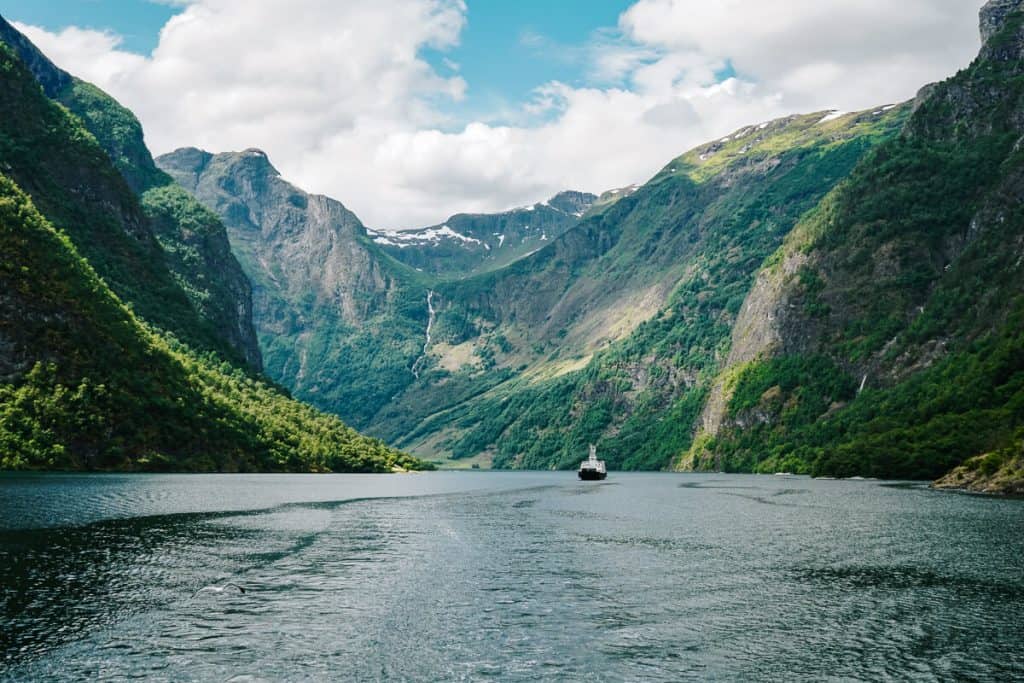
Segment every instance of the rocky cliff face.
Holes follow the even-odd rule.
[[[365,322],[386,300],[395,283],[366,248],[366,231],[358,219],[339,202],[317,195],[309,195],[283,180],[262,151],[251,149],[242,152],[213,155],[195,150],[181,150],[158,159],[162,167],[213,211],[225,217],[235,249],[245,260],[252,278],[260,287],[257,293],[261,326],[271,319],[284,320],[283,310],[273,310],[274,302],[311,296],[319,305],[336,309],[344,322],[355,326]]]
[[[371,231],[372,238],[387,254],[414,268],[437,276],[459,278],[500,268],[541,248],[566,232],[590,209],[597,197],[588,193],[565,191],[546,201],[522,208],[495,214],[456,214],[441,224],[421,229],[402,231]]]
[[[320,195],[311,195],[284,181],[263,152],[255,149],[214,155],[195,149],[183,149],[156,159],[158,164],[226,223],[233,248],[254,286],[254,318],[263,349],[267,373],[302,397],[338,414],[364,428],[379,405],[414,379],[411,369],[420,348],[427,320],[426,287],[419,283],[415,272],[382,254],[358,218],[337,201]]]
[[[980,30],[982,43],[984,47],[997,33],[1001,32],[1011,15],[1024,6],[1021,0],[989,0],[980,11]]]
[[[211,334],[223,340],[253,368],[260,368],[261,358],[251,315],[251,293],[249,284],[231,251],[224,228],[214,216],[205,211],[189,196],[177,188],[169,177],[157,169],[144,142],[142,128],[134,115],[100,90],[75,78],[56,66],[9,23],[0,18],[0,40],[10,46],[40,84],[45,94],[73,112],[100,144],[131,189],[142,200],[143,216],[129,216],[130,230],[141,242],[158,240],[157,254],[188,297],[193,308],[209,326]],[[155,311],[145,315],[160,323]]]

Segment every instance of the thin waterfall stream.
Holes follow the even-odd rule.
[[[414,363],[412,367],[412,371],[417,380],[419,377],[419,365],[426,359],[431,341],[431,336],[432,328],[434,324],[436,316],[436,312],[433,305],[433,298],[434,294],[433,290],[428,290],[427,297],[428,319],[425,334],[425,341],[421,355]]]

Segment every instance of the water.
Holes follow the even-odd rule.
[[[590,680],[1007,680],[1024,677],[1024,501],[986,499],[881,483],[774,477],[613,473],[605,483],[577,483],[571,473],[435,473],[419,475],[0,476],[0,681],[140,678],[148,681],[585,679]],[[195,593],[199,587],[235,581],[247,592]]]

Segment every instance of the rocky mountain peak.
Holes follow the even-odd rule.
[[[597,200],[597,196],[593,194],[571,190],[560,192],[552,197],[547,202],[548,205],[555,209],[571,215],[582,215]]]
[[[252,176],[280,177],[280,173],[273,165],[264,151],[256,148],[249,148],[239,152],[233,152],[216,155],[218,159],[222,161],[235,172]]]
[[[980,11],[980,28],[982,44],[987,44],[991,38],[1000,32],[1005,26],[1008,18],[1014,13],[1024,8],[1024,0],[989,0]]]
[[[160,167],[190,192],[195,193],[198,182],[214,155],[207,151],[192,147],[184,147],[164,155],[157,160]]]

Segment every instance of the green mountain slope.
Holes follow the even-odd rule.
[[[369,231],[370,235],[385,253],[418,270],[446,279],[467,277],[474,274],[498,269],[541,248],[567,231],[591,208],[597,197],[588,193],[564,191],[544,202],[495,214],[456,214],[442,224],[414,230],[396,231]]]
[[[990,453],[1018,453],[1024,422],[1024,210],[1024,158],[1018,146],[1024,127],[1024,17],[1020,2],[991,2],[982,11],[984,47],[975,63],[946,82],[923,89],[902,135],[877,150],[790,235],[747,298],[734,333],[728,370],[716,384],[715,398],[704,412],[700,442],[681,462],[681,467],[768,471],[783,469],[821,474],[935,478],[972,456]],[[997,457],[982,460],[995,470]]]
[[[61,138],[43,122],[66,127],[61,115],[50,111],[45,98],[37,95],[27,83],[8,83],[9,88],[26,87],[26,92],[9,91],[3,99],[6,136],[26,141],[32,136],[38,144],[7,148],[4,153],[8,174],[35,197],[47,216],[67,231],[77,230],[76,243],[114,289],[133,304],[138,315],[202,346],[213,346],[238,355],[257,370],[262,362],[252,321],[250,285],[232,253],[223,225],[156,167],[143,139],[142,128],[134,115],[101,90],[77,79],[55,66],[0,16],[0,38],[30,70],[47,97],[68,107],[105,152],[128,185],[128,190],[104,168],[79,169],[83,181],[92,183],[94,197],[75,191],[63,193],[59,202],[46,202],[58,193],[43,185],[54,179],[59,184],[71,181],[59,146],[48,143]],[[97,230],[84,222],[82,217],[92,212],[92,205],[105,200],[131,206],[120,229],[135,238],[135,245],[113,243],[119,238],[111,233],[93,248]],[[141,196],[141,211],[136,210],[134,199],[123,200],[125,194]],[[41,157],[21,154],[28,149]],[[98,158],[89,163],[103,165]]]
[[[375,440],[362,437],[336,419],[291,400],[273,388],[209,354],[201,357],[176,341],[142,325],[77,252],[71,240],[41,217],[28,197],[8,178],[0,175],[0,246],[5,257],[0,264],[0,439],[0,469],[156,469],[206,471],[389,471],[394,465],[414,466],[418,463]]]
[[[726,350],[732,323],[759,267],[800,219],[877,144],[894,136],[906,118],[907,107],[886,108],[836,117],[824,112],[751,126],[674,160],[647,184],[601,207],[546,248],[499,271],[436,288],[437,325],[422,380],[396,399],[372,424],[377,433],[422,454],[460,458],[486,453],[498,467],[568,467],[578,461],[588,442],[597,443],[612,467],[665,468],[692,437],[691,426]]]

